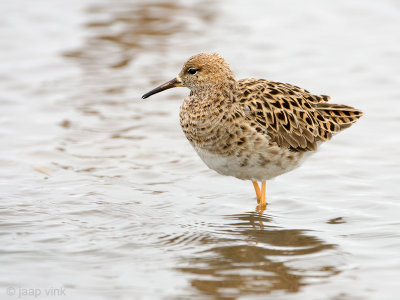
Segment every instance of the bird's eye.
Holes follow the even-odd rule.
[[[197,73],[196,72],[199,70],[192,68],[191,67],[188,71],[188,73],[193,75]]]

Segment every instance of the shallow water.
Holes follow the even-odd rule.
[[[73,299],[267,299],[399,299],[398,281],[400,277],[399,124],[400,6],[396,1],[255,1],[251,7],[240,1],[41,1],[2,2],[0,85],[0,137],[2,142],[0,161],[0,220],[1,252],[0,299],[36,298],[28,293],[31,288],[42,298],[62,296]],[[216,51],[225,57],[238,77],[261,77],[295,84],[317,93],[330,94],[334,102],[347,104],[362,109],[365,115],[358,123],[326,144],[300,168],[267,183],[268,208],[261,216],[255,210],[256,203],[251,183],[218,175],[204,166],[182,134],[178,119],[179,106],[188,91],[184,89],[170,90],[144,101],[139,96],[156,86],[176,76],[185,60],[195,53]]]

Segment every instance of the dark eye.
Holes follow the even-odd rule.
[[[193,75],[197,73],[196,72],[199,70],[192,68],[191,67],[188,71],[188,73]]]

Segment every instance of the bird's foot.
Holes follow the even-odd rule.
[[[256,207],[256,211],[260,214],[261,214],[266,210],[267,204],[268,203],[264,203],[262,204],[258,204]]]
[[[258,204],[256,210],[259,212],[263,212],[266,208],[267,203],[266,202],[266,183],[264,180],[261,184],[261,189],[256,181],[252,181],[256,194],[257,198],[257,202]]]

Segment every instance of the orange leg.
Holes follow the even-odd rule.
[[[261,197],[262,199],[261,195],[261,191],[259,186],[257,182],[256,181],[252,181],[256,194],[257,198],[257,203],[260,203]]]
[[[266,183],[264,180],[262,183],[261,193],[260,206],[263,208],[267,207],[266,206]]]

